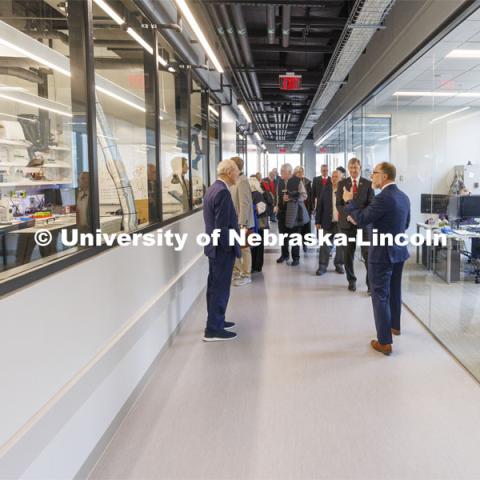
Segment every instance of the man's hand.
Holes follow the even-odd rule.
[[[347,221],[348,221],[354,225],[357,225],[357,223],[350,214],[349,216],[348,214]]]
[[[320,224],[317,224],[315,225],[317,230],[320,230],[322,228]]]
[[[275,206],[273,210],[274,214],[277,215],[279,210],[278,206]]]
[[[345,203],[349,202],[354,199],[353,198],[354,195],[352,191],[347,190],[345,186],[343,189],[343,199]]]

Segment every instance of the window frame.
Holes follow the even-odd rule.
[[[153,80],[145,91],[146,102],[153,100],[154,110],[146,109],[146,128],[151,127],[154,131],[156,178],[158,190],[156,197],[157,212],[154,220],[145,226],[127,234],[142,234],[154,231],[199,213],[203,207],[192,209],[192,181],[191,162],[192,158],[191,131],[191,109],[192,79],[206,92],[202,94],[202,108],[206,104],[207,120],[209,126],[208,102],[211,98],[218,105],[218,99],[210,93],[208,88],[195,72],[188,66],[183,66],[188,76],[188,103],[189,173],[190,190],[189,201],[190,209],[186,212],[165,220],[163,216],[162,199],[161,128],[159,113],[160,104],[159,87],[158,37],[160,34],[156,28],[142,29],[142,36],[153,42],[155,46],[148,70],[146,61],[143,74],[150,73]],[[87,136],[87,147],[89,159],[90,189],[92,193],[91,224],[90,233],[94,233],[100,226],[98,183],[97,144],[95,95],[95,80],[93,30],[93,0],[86,0],[82,2],[74,2],[75,16],[81,36],[75,40],[82,55],[74,57],[81,67],[84,75],[80,81],[83,85],[86,100]],[[116,242],[111,246],[87,247],[69,254],[68,250],[63,257],[55,259],[46,257],[45,263],[11,276],[0,282],[0,299],[3,297],[42,279],[118,246]],[[218,124],[219,134],[220,160],[222,151],[221,138],[221,121],[222,109],[220,103]],[[204,157],[206,164],[206,171],[210,173],[209,154]],[[214,179],[206,178],[207,185],[213,184]],[[209,148],[209,138],[207,132],[207,151]],[[143,16],[148,19],[147,15],[139,9]]]

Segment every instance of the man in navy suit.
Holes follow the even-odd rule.
[[[401,285],[403,266],[409,255],[407,246],[394,245],[376,246],[371,245],[368,258],[368,267],[375,321],[377,332],[377,340],[370,341],[372,348],[386,355],[390,355],[392,351],[392,334],[400,336],[401,292]],[[361,209],[355,200],[352,191],[344,190],[343,199],[347,204],[344,209],[348,215],[347,219],[357,226],[364,227],[369,225],[378,231],[379,236],[383,233],[390,234],[394,237],[399,234],[403,234],[410,224],[410,202],[406,194],[395,185],[396,169],[394,165],[387,162],[377,164],[372,174],[373,187],[382,189],[366,208]]]
[[[236,325],[232,322],[225,321],[225,315],[230,294],[230,288],[235,258],[241,258],[241,253],[239,244],[230,245],[229,240],[230,230],[239,231],[237,218],[229,187],[235,184],[240,174],[238,167],[233,160],[225,160],[219,163],[217,170],[218,178],[208,189],[204,198],[203,211],[206,233],[212,236],[213,230],[218,229],[220,233],[217,246],[210,244],[203,249],[209,261],[209,270],[207,286],[207,308],[208,314],[207,323],[203,340],[208,342],[234,339],[237,334],[228,330]]]

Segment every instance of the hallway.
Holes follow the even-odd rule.
[[[238,341],[206,344],[200,340],[205,318],[205,302],[203,296],[190,312],[180,333],[164,353],[143,392],[123,422],[91,475],[91,479],[314,479],[480,479],[480,387],[406,310],[403,315],[402,336],[395,341],[393,356],[387,358],[371,350],[369,344],[374,332],[370,298],[366,294],[363,265],[357,265],[359,288],[355,295],[347,291],[345,278],[331,271],[322,278],[315,277],[316,255],[310,252],[297,269],[275,263],[276,254],[267,254],[264,273],[256,276],[252,284],[232,289],[228,319],[237,322]]]

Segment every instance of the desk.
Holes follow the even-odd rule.
[[[435,248],[431,246],[425,246],[427,254],[427,258],[426,265],[427,270],[433,270],[435,262]],[[421,233],[421,229],[428,230],[432,230],[437,230],[440,228],[433,225],[420,222],[417,222],[416,227],[416,233],[419,234]],[[416,246],[416,263],[418,264],[422,263],[420,259],[420,246]]]

